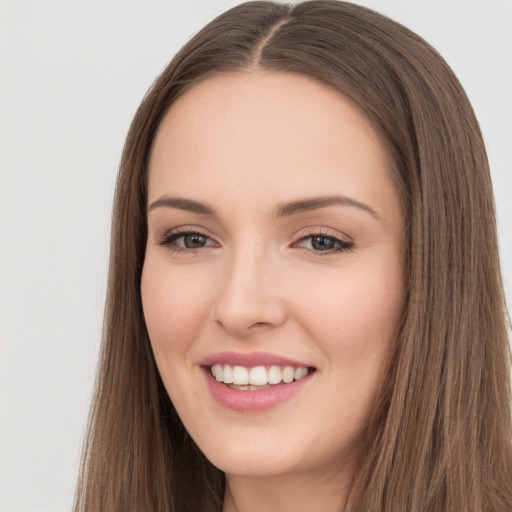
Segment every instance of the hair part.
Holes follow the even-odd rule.
[[[364,434],[362,452],[345,508],[347,512],[409,511],[414,512],[503,512],[512,510],[512,447],[510,363],[505,302],[501,279],[492,188],[485,149],[477,121],[465,93],[450,68],[432,47],[405,27],[369,9],[336,0],[311,0],[294,6],[265,2],[249,2],[231,9],[210,23],[185,45],[151,87],[136,114],[127,137],[118,178],[114,203],[110,265],[103,340],[97,380],[74,510],[221,511],[225,476],[209,463],[190,438],[177,415],[158,374],[145,325],[140,294],[140,283],[146,243],[147,174],[151,146],[162,118],[176,99],[201,81],[217,73],[262,70],[303,74],[327,84],[359,105],[380,133],[392,159],[395,182],[402,198],[407,225],[407,299],[402,326],[383,387],[376,400],[374,412]]]

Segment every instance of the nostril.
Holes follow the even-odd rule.
[[[252,328],[258,328],[267,327],[272,324],[267,322],[256,322],[249,327]]]

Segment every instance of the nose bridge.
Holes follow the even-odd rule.
[[[231,253],[225,260],[217,297],[212,309],[214,320],[225,328],[240,335],[257,327],[279,325],[284,319],[284,312],[276,286],[276,266],[269,250],[262,244],[243,244]]]

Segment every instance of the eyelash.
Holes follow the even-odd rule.
[[[314,231],[301,237],[292,243],[291,248],[302,242],[316,237],[330,240],[338,246],[324,251],[301,247],[297,247],[317,256],[322,257],[338,253],[346,252],[350,250],[354,247],[353,243],[341,239],[324,231]],[[173,245],[177,240],[188,235],[203,237],[209,240],[213,240],[208,235],[200,231],[186,228],[178,229],[165,235],[162,239],[158,241],[158,245],[165,247],[174,253],[181,253],[185,252],[192,253],[197,253],[199,249],[207,248],[210,246],[204,246],[196,248],[189,248]]]

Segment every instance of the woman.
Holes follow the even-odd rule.
[[[251,511],[257,510],[434,511],[512,511],[512,471],[509,351],[488,165],[476,118],[460,85],[440,56],[413,32],[374,12],[348,3],[325,0],[290,6],[261,2],[243,4],[218,17],[192,39],[161,74],[140,106],[128,135],[117,186],[103,352],[75,508],[81,510]]]

